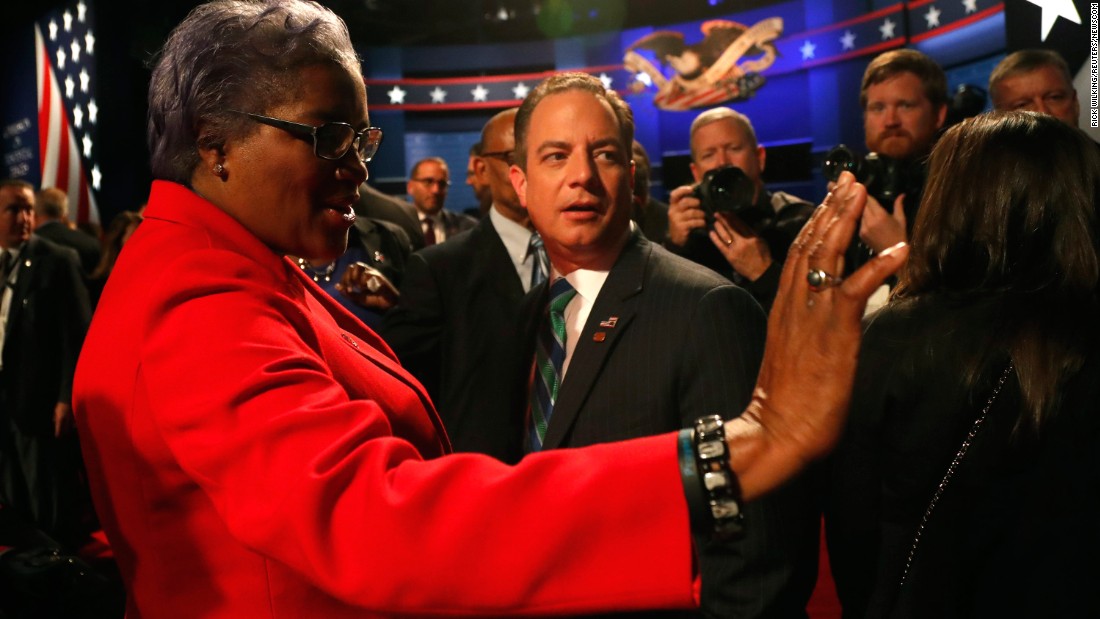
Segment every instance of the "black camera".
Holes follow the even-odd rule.
[[[923,188],[925,177],[924,166],[917,163],[897,160],[874,153],[870,153],[864,158],[842,144],[827,152],[822,167],[824,176],[829,181],[835,182],[843,171],[851,171],[856,179],[866,187],[869,195],[875,198],[884,209],[892,211],[895,199],[902,193],[912,196],[919,195]]]
[[[763,208],[754,203],[755,185],[740,168],[733,166],[725,166],[707,171],[694,190],[694,195],[700,202],[709,222],[716,212],[733,215],[757,232],[767,228],[774,222],[775,212],[766,203]]]

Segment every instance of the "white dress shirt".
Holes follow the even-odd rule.
[[[566,280],[573,286],[577,293],[565,308],[564,315],[566,330],[566,348],[561,379],[563,383],[574,351],[596,300],[609,274],[609,270],[605,271],[598,271],[582,269],[578,269],[565,276]],[[555,270],[554,279],[561,276]]]
[[[418,211],[422,233],[425,231],[425,222],[430,222],[434,235],[434,244],[442,243],[448,238],[446,228],[442,220],[442,211],[437,212],[435,215],[428,216],[423,213]]]

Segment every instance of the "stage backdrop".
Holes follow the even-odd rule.
[[[660,197],[687,178],[688,130],[691,119],[706,106],[728,105],[748,115],[768,152],[767,182],[813,201],[825,193],[819,170],[822,155],[840,142],[861,150],[863,141],[858,95],[860,77],[869,59],[885,50],[907,45],[924,51],[945,66],[952,90],[964,83],[985,88],[990,69],[1010,50],[1034,46],[1059,48],[1082,78],[1078,85],[1085,129],[1089,123],[1089,52],[1090,4],[1082,0],[917,0],[910,1],[816,0],[741,3],[715,0],[732,11],[709,19],[630,28],[599,34],[495,45],[371,47],[371,32],[351,32],[364,61],[372,121],[386,130],[386,141],[371,167],[371,181],[387,192],[403,194],[410,163],[427,154],[443,155],[452,169],[451,207],[458,211],[475,203],[464,179],[467,149],[491,114],[517,103],[538,81],[553,71],[584,69],[624,95],[635,111],[639,137],[654,163],[654,191]],[[163,34],[182,17],[159,5],[74,0],[27,23],[0,24],[2,98],[0,105],[4,175],[25,178],[40,186],[60,186],[69,191],[76,217],[83,221],[108,220],[118,210],[136,208],[148,193],[148,159],[144,144],[144,102],[149,60],[162,41],[151,38],[149,24],[163,21]]]
[[[1005,16],[1010,4],[994,0],[947,0],[877,3],[868,10],[866,2],[796,0],[759,6],[713,19],[631,29],[607,34],[488,46],[361,47],[373,120],[387,128],[387,143],[371,171],[374,178],[384,188],[399,192],[411,161],[426,154],[427,135],[442,132],[452,135],[432,138],[453,170],[463,170],[471,133],[496,111],[517,104],[538,81],[557,70],[582,70],[597,76],[631,103],[637,122],[637,135],[655,163],[654,188],[658,197],[688,179],[688,129],[695,115],[713,105],[727,105],[748,115],[769,155],[765,177],[769,184],[813,200],[823,198],[824,184],[819,171],[821,156],[840,142],[863,149],[862,117],[858,102],[859,80],[868,61],[881,51],[909,45],[927,53],[945,66],[952,91],[964,83],[985,89],[989,71],[1006,53]],[[474,203],[467,187],[452,185],[450,202],[454,209]],[[391,124],[406,138],[389,142]]]
[[[49,13],[34,23],[13,32],[14,37],[7,40],[5,91],[0,117],[3,121],[4,177],[24,178],[40,188],[55,187],[65,190],[69,195],[70,218],[80,223],[99,223],[96,195],[102,180],[96,161],[99,110],[96,89],[96,37],[91,0],[78,0],[69,5]]]

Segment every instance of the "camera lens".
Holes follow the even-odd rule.
[[[859,159],[857,155],[844,145],[839,145],[826,154],[822,167],[823,173],[827,181],[837,181],[840,175],[844,171],[849,171],[858,177],[859,175]]]

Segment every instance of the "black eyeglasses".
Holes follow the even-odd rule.
[[[504,162],[509,165],[514,165],[515,161],[514,150],[507,150],[505,151],[483,152],[480,156],[495,158]]]
[[[312,137],[315,156],[327,160],[338,160],[344,157],[350,149],[355,148],[361,161],[368,163],[377,152],[383,137],[383,130],[377,127],[368,127],[358,132],[350,124],[341,122],[330,122],[317,126],[309,125],[237,110],[229,110],[247,116],[257,122],[285,130],[293,134]]]

